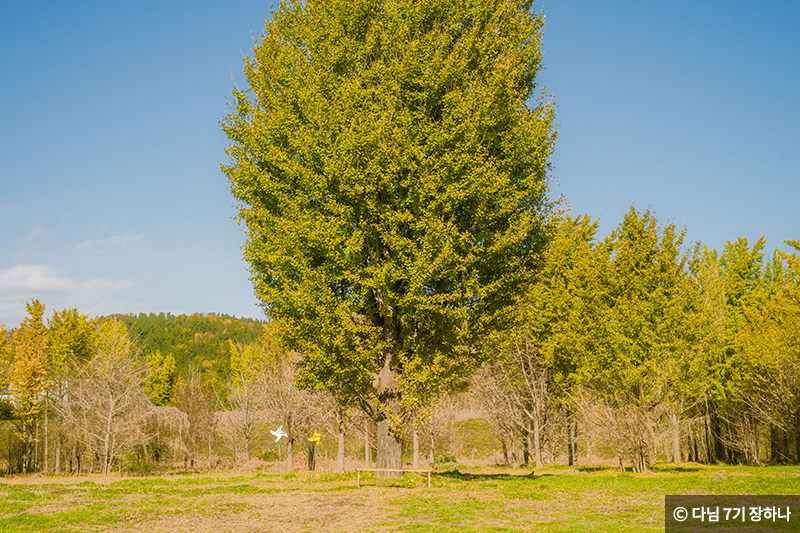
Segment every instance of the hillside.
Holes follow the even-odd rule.
[[[202,371],[206,378],[211,381],[224,380],[228,375],[230,358],[228,347],[228,341],[251,343],[258,338],[266,322],[254,319],[240,318],[224,315],[197,313],[189,315],[173,315],[169,313],[149,314],[136,315],[124,315],[119,317],[129,328],[132,336],[144,352],[157,351],[174,354],[179,375],[186,375],[190,366]]]

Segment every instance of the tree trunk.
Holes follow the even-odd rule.
[[[413,431],[413,468],[418,470],[419,466],[419,443],[418,430],[415,424]]]
[[[579,457],[578,436],[578,426],[577,421],[573,421],[572,428],[572,439],[573,457],[573,461],[576,465]]]
[[[795,450],[795,464],[800,464],[800,409],[798,409],[795,414],[794,438]]]
[[[213,435],[214,433],[213,428],[209,431],[208,446],[208,470],[211,471],[212,465],[211,466],[212,459],[212,455]]]
[[[398,469],[402,467],[402,448],[399,440],[390,428],[389,423],[387,419],[383,419],[377,423],[377,449],[376,468]],[[384,477],[402,477],[402,473],[398,472],[393,472],[381,473],[379,472],[375,474],[384,474]]]
[[[699,456],[698,441],[696,437],[696,435],[693,439],[693,448],[694,452],[695,462],[700,462]]]
[[[345,472],[345,425],[344,416],[339,407],[337,410],[338,436],[337,457],[337,463],[336,472]]]
[[[103,472],[106,477],[109,473],[111,450],[111,442],[113,430],[112,429],[113,417],[110,407],[107,417],[104,439],[103,460]],[[109,405],[114,405],[114,402],[109,402]]]
[[[48,466],[49,451],[48,447],[49,443],[49,407],[48,396],[45,396],[44,416],[44,442],[43,449],[42,472],[47,474],[48,470]]]
[[[435,465],[435,434],[432,425],[431,427],[430,437],[429,460],[429,467],[434,469]]]
[[[40,468],[40,460],[39,444],[40,437],[39,433],[40,429],[39,421],[37,420],[35,424],[35,435],[32,444],[34,452],[30,472],[33,472]]]
[[[568,419],[567,422],[567,435],[568,457],[568,466],[574,466],[574,449],[573,440],[572,421]],[[620,463],[621,465],[621,458]]]
[[[61,457],[63,442],[63,438],[59,431],[56,438],[55,460],[54,467],[55,474],[59,474],[61,470]]]
[[[528,431],[522,431],[521,437],[523,448],[523,464],[528,465],[530,461],[530,436]]]
[[[289,472],[294,472],[293,449],[294,439],[290,436],[287,440],[287,448],[286,471]]]
[[[679,422],[677,414],[673,413],[670,416],[670,424],[672,432],[672,462],[677,463],[681,462],[680,439]]]
[[[540,468],[543,464],[541,447],[540,436],[540,429],[539,420],[537,416],[532,423],[534,423],[533,434],[533,441],[535,464],[535,468]]]
[[[393,428],[389,418],[394,414],[399,414],[400,406],[397,388],[398,384],[398,377],[392,367],[393,354],[388,350],[384,355],[384,363],[382,368],[375,378],[375,384],[379,399],[383,405],[383,410],[377,423],[377,447],[376,468],[398,469],[402,467],[402,449],[401,442]],[[401,472],[378,473],[379,474],[386,474],[382,477],[403,477]]]
[[[721,434],[722,431],[720,418],[713,412],[709,415],[708,426],[709,441],[708,454],[709,463],[723,462],[725,459],[726,453],[726,447],[722,441]]]
[[[369,432],[369,421],[365,417],[364,424],[364,447],[365,467],[370,469],[371,465],[371,456]]]
[[[308,446],[307,462],[308,470],[312,472],[315,471],[315,456],[316,448],[315,443],[309,441]]]

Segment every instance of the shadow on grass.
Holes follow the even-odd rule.
[[[682,473],[697,472],[703,470],[704,468],[700,466],[684,465],[677,465],[664,464],[660,465],[655,465],[653,469],[654,472],[666,472]]]
[[[508,480],[533,479],[544,476],[552,476],[552,473],[544,473],[536,474],[533,472],[526,474],[494,473],[465,473],[458,470],[447,470],[449,471],[435,472],[432,475],[432,479],[438,478],[442,479],[462,481],[483,480]]]
[[[585,472],[590,473],[604,471],[609,471],[613,469],[618,470],[618,467],[613,467],[606,465],[592,465],[590,466],[575,466],[574,469],[580,472]]]

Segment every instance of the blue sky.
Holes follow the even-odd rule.
[[[212,312],[261,317],[242,258],[243,237],[220,165],[228,142],[219,126],[235,79],[242,85],[241,58],[253,46],[252,35],[261,31],[272,4],[252,1],[131,2],[5,0],[0,3],[0,322],[14,328],[23,319],[25,301],[38,297],[50,310],[74,307],[90,315],[133,312]],[[559,138],[552,162],[556,193],[566,197],[574,214],[587,213],[601,221],[600,235],[610,233],[631,205],[653,211],[662,224],[670,220],[688,229],[688,239],[721,248],[728,239],[766,237],[769,251],[791,238],[800,239],[800,43],[800,3],[787,1],[621,1],[549,0],[536,6],[545,12],[544,71],[538,79],[556,99]]]

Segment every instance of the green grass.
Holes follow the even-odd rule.
[[[636,532],[663,531],[663,501],[666,494],[800,494],[800,470],[796,467],[737,467],[685,464],[660,466],[648,474],[623,473],[606,467],[544,468],[531,475],[530,471],[477,468],[435,472],[430,490],[426,488],[424,479],[410,473],[401,478],[376,478],[370,473],[361,474],[366,486],[357,489],[354,474],[316,473],[312,484],[307,471],[284,476],[281,494],[278,475],[262,473],[232,476],[187,475],[164,478],[134,478],[105,482],[102,478],[70,483],[56,479],[35,483],[31,478],[23,484],[0,482],[0,532],[48,532],[124,530],[126,524],[140,523],[158,525],[183,515],[218,518],[228,524],[256,516],[266,523],[277,509],[291,509],[292,520],[309,520],[304,528],[312,530],[322,511],[327,510],[346,525],[374,514],[376,519],[360,530],[365,532],[380,525],[386,530],[416,533],[433,532]]]

